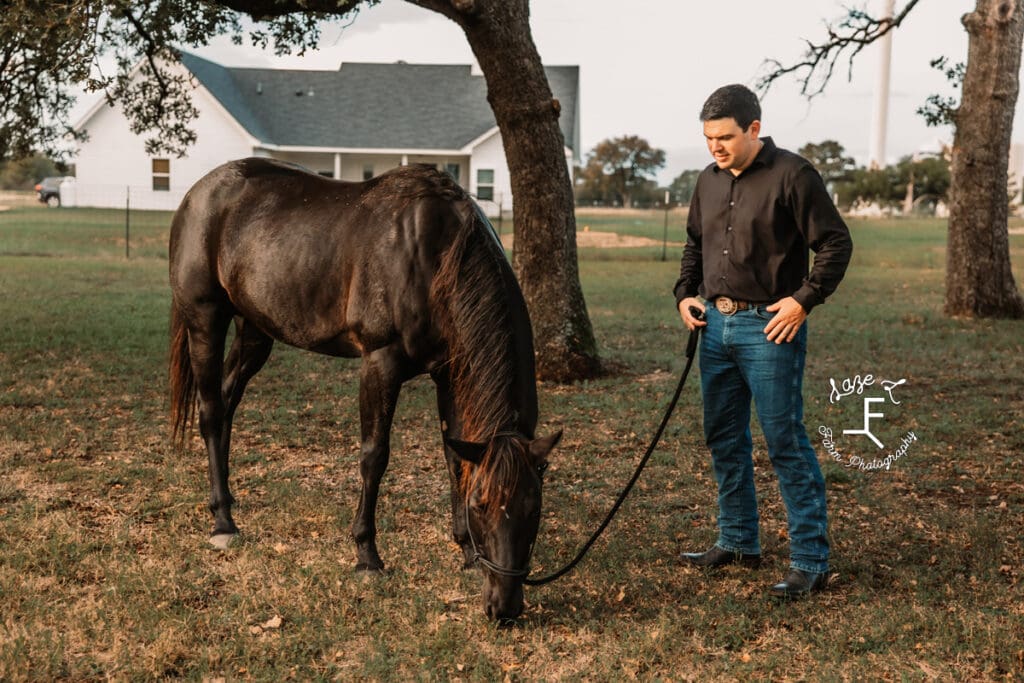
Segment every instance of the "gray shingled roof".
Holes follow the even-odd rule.
[[[484,77],[472,74],[469,65],[441,65],[344,63],[338,71],[316,71],[225,67],[182,51],[182,62],[198,80],[253,137],[265,144],[284,146],[375,149],[459,149],[496,126],[487,98]],[[560,123],[567,146],[579,155],[577,122],[578,66],[572,66],[545,67],[553,94],[561,103]]]

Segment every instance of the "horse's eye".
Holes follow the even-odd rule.
[[[538,475],[542,477],[548,468],[548,462],[544,461],[537,466],[537,471]]]

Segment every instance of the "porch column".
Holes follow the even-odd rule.
[[[339,180],[341,179],[341,153],[334,153],[334,179]]]
[[[403,166],[407,166],[408,164],[408,157],[407,153],[402,155],[401,165]]]

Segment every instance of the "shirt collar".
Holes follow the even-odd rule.
[[[772,138],[769,136],[761,139],[763,146],[756,157],[754,161],[751,165],[760,164],[767,167],[771,167],[776,156],[777,148]]]
[[[777,154],[777,148],[771,136],[759,138],[763,145],[753,161],[744,171],[744,173],[757,166],[771,167]],[[725,170],[718,167],[717,164],[711,163],[712,168],[715,173]]]

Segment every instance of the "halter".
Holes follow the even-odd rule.
[[[503,567],[494,563],[481,553],[473,535],[469,515],[469,503],[468,499],[464,503],[464,507],[467,533],[473,550],[473,557],[470,563],[479,563],[494,573],[503,576],[516,578],[528,576],[530,569],[529,565],[522,569],[512,569]],[[532,556],[533,548],[532,543],[529,555]]]
[[[494,573],[502,576],[515,578],[528,576],[530,571],[529,565],[521,569],[510,569],[496,564],[481,553],[473,535],[469,514],[470,503],[468,494],[464,504],[464,510],[466,522],[466,528],[473,552],[471,563],[479,563]],[[504,430],[495,433],[492,439],[502,436],[523,438],[522,434],[516,431]],[[533,544],[531,544],[529,555],[532,558]]]

